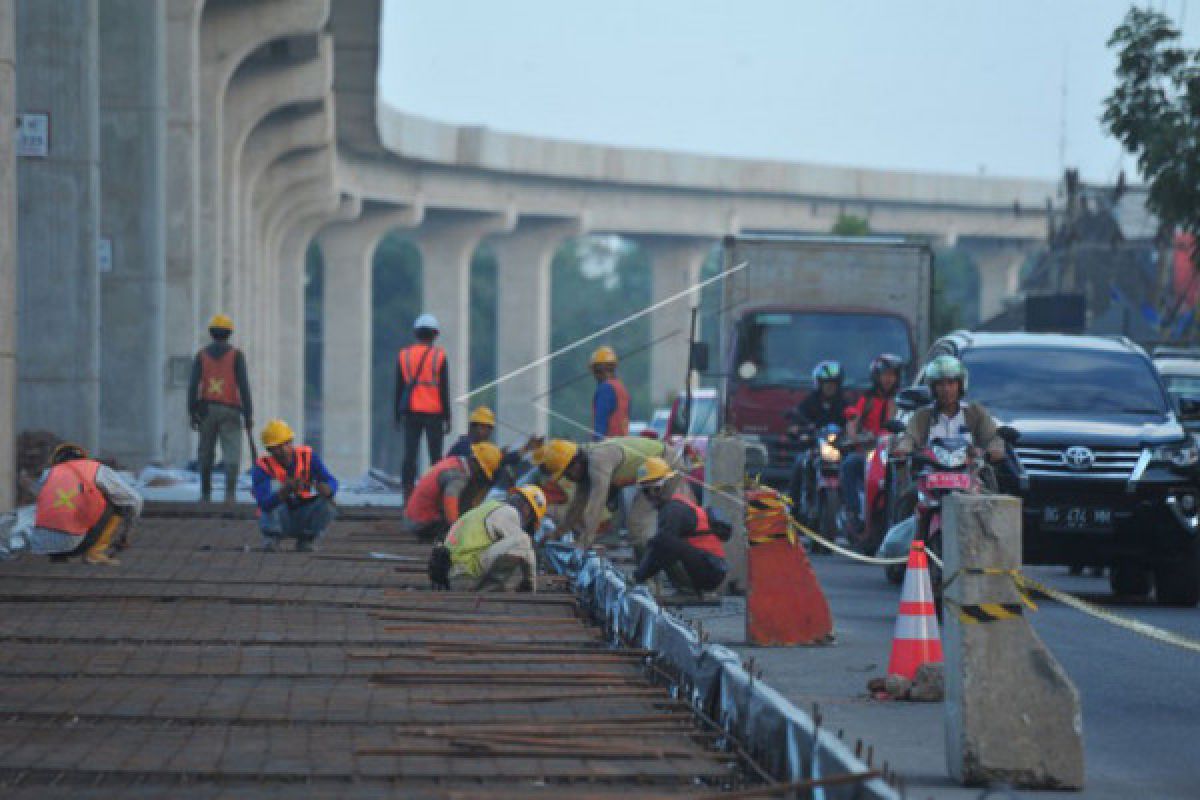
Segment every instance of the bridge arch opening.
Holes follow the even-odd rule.
[[[403,442],[394,425],[394,400],[396,359],[399,349],[412,343],[412,325],[422,310],[423,278],[423,259],[419,248],[401,231],[393,230],[382,237],[372,257],[371,326],[371,441],[370,464],[391,474],[399,475],[403,454]]]

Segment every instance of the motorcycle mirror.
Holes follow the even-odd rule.
[[[1007,444],[1011,446],[1016,444],[1020,437],[1020,433],[1014,428],[1010,426],[1001,426],[997,428],[997,435]]]
[[[932,403],[932,396],[928,388],[923,386],[903,388],[897,395],[896,400],[896,407],[901,410],[908,412],[914,411],[919,407]]]
[[[906,425],[898,419],[892,419],[884,423],[884,428],[891,433],[896,434],[903,433],[906,429]]]

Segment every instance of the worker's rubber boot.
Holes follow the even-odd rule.
[[[212,492],[211,483],[211,471],[209,472],[201,472],[200,481],[201,479],[201,494],[200,503],[206,503],[211,502],[211,496]]]
[[[100,564],[112,566],[116,566],[120,564],[119,560],[110,556],[109,551],[113,543],[121,523],[120,517],[114,515],[108,521],[94,543],[88,548],[83,557],[83,561],[88,564]]]
[[[223,500],[226,505],[230,505],[236,502],[238,475],[235,470],[232,474],[226,471],[225,480],[225,492]]]
[[[306,537],[298,537],[296,543],[295,548],[296,552],[310,553],[315,551],[315,544],[314,546],[315,537],[304,536]]]

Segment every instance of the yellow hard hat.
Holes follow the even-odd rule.
[[[592,354],[590,360],[590,365],[593,367],[600,365],[609,365],[616,366],[618,362],[617,354],[613,348],[606,345],[597,348]]]
[[[676,474],[664,459],[657,457],[650,457],[639,467],[636,473],[636,481],[639,486],[650,486],[659,484]]]
[[[222,313],[217,313],[210,319],[208,327],[211,329],[217,329],[230,331],[234,331],[234,324],[232,319],[229,315]]]
[[[288,424],[280,419],[272,419],[265,424],[261,434],[261,439],[264,445],[269,448],[274,447],[290,442],[294,440],[294,433]]]
[[[481,442],[471,445],[471,449],[474,460],[478,463],[485,476],[490,480],[494,477],[496,471],[500,465],[503,455],[500,449],[495,445],[489,442]]]
[[[542,449],[540,466],[543,472],[547,473],[553,481],[559,479],[576,456],[578,452],[578,445],[572,441],[561,439],[552,439]]]
[[[53,466],[70,460],[85,459],[89,457],[87,450],[83,446],[68,442],[63,442],[55,447],[51,455],[50,462]]]
[[[485,406],[479,406],[472,411],[469,417],[469,423],[486,425],[494,428],[496,424],[496,418],[494,412],[489,408]]]
[[[530,485],[517,487],[513,491],[514,494],[518,494],[524,497],[534,514],[536,522],[536,524],[540,524],[547,510],[547,502],[544,494],[541,489],[535,486]]]

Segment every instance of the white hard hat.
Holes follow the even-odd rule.
[[[419,329],[430,329],[436,331],[440,331],[440,327],[438,321],[434,315],[427,313],[423,313],[414,321],[414,330]]]

